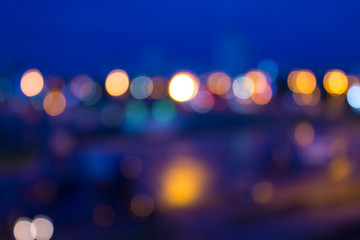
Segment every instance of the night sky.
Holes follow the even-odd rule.
[[[278,63],[281,74],[286,76],[292,68],[309,68],[317,74],[323,74],[327,69],[338,68],[354,73],[360,73],[359,18],[360,2],[355,0],[345,1],[268,1],[262,0],[242,1],[229,0],[217,1],[195,1],[191,0],[173,1],[158,0],[148,1],[131,0],[85,1],[32,0],[20,1],[0,1],[0,72],[6,76],[34,67],[47,74],[59,74],[70,77],[76,74],[85,73],[104,77],[111,69],[122,68],[133,74],[141,73],[170,75],[179,69],[190,69],[198,74],[219,69],[235,75],[256,67],[262,59],[272,59]]]

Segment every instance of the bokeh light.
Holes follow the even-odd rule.
[[[138,76],[131,82],[130,87],[130,91],[132,95],[135,99],[144,99],[148,97],[152,93],[153,89],[153,83],[149,77],[145,76]]]
[[[169,94],[175,101],[182,102],[188,101],[192,99],[196,96],[199,87],[197,79],[193,74],[186,72],[182,72],[177,74],[171,79],[169,86]]]
[[[258,183],[253,187],[252,192],[252,197],[254,202],[258,204],[263,204],[267,203],[273,198],[274,190],[273,184],[267,181],[263,181]]]
[[[328,168],[328,175],[332,181],[340,181],[344,179],[350,175],[352,166],[351,165],[347,158],[342,157],[338,157],[331,162]]]
[[[298,72],[295,79],[295,86],[297,91],[304,94],[310,94],[315,90],[316,86],[316,78],[314,74],[309,70],[302,70]]]
[[[101,99],[103,92],[102,88],[98,83],[94,82],[94,88],[91,94],[86,98],[82,99],[82,101],[85,105],[89,105],[90,106],[95,104],[99,102]]]
[[[32,226],[31,220],[26,218],[19,218],[16,222],[14,226],[13,233],[16,240],[33,240],[35,239],[36,231]]]
[[[213,72],[215,73],[211,73],[207,79],[207,86],[210,91],[215,94],[220,95],[226,94],[231,87],[231,80],[229,76],[225,73],[221,72]]]
[[[143,218],[147,217],[153,212],[154,208],[154,204],[153,200],[150,196],[141,194],[134,197],[131,201],[130,207],[133,214],[138,217]]]
[[[248,99],[253,95],[255,88],[254,82],[249,78],[244,76],[240,76],[236,78],[235,78],[233,82],[233,87],[232,85],[234,95],[238,98],[241,99]]]
[[[310,145],[313,141],[315,136],[314,128],[309,123],[305,122],[304,122],[297,125],[294,132],[294,137],[297,144],[301,146],[306,146]]]
[[[54,232],[54,229],[53,224],[49,218],[45,216],[39,215],[41,216],[36,216],[32,223],[32,225],[36,230],[35,239],[38,240],[49,240],[52,236]]]
[[[182,207],[190,205],[196,203],[201,197],[203,193],[205,187],[207,175],[204,167],[195,161],[187,157],[178,157],[171,165],[166,168],[162,179],[162,199],[166,205],[174,207]]]
[[[84,100],[88,98],[95,93],[95,84],[94,82],[89,76],[85,75],[81,75],[76,77],[71,81],[71,83],[70,88],[73,95],[77,98],[81,100]]]
[[[157,100],[152,106],[152,114],[153,118],[159,122],[168,122],[174,119],[176,115],[176,109],[172,101],[171,101],[167,99],[160,99],[162,100]]]
[[[320,89],[316,87],[314,91],[312,93],[308,94],[293,92],[292,93],[293,98],[296,103],[301,106],[314,106],[320,101],[321,95]]]
[[[339,95],[345,93],[347,89],[348,85],[348,79],[346,75],[343,71],[339,70],[333,70],[329,71],[325,74],[323,84],[326,91],[332,95]]]
[[[129,78],[127,74],[124,70],[117,69],[112,71],[108,74],[108,75],[105,82],[105,88],[108,93],[112,96],[119,96],[125,93],[127,90],[129,86]]]
[[[148,109],[146,103],[140,100],[130,100],[126,105],[124,111],[126,123],[135,128],[137,127],[141,127],[145,122],[148,116]]]
[[[30,97],[34,96],[41,92],[41,91],[43,88],[44,84],[44,80],[42,74],[36,69],[30,69],[24,73],[21,79],[21,83],[20,84],[22,92],[27,96]]]
[[[215,102],[215,100],[212,94],[206,90],[204,89],[202,89],[198,91],[198,93],[195,98],[191,100],[191,106],[195,112],[202,113],[206,113],[210,111],[213,107]]]
[[[316,88],[316,79],[315,75],[309,70],[306,69],[302,70],[296,70],[291,72],[288,77],[288,85],[289,89],[295,93],[305,94],[309,94],[313,93]]]
[[[151,98],[156,99],[161,99],[165,97],[166,97],[167,93],[166,84],[166,80],[164,77],[160,77],[158,76],[156,77],[152,77],[151,80],[153,84],[153,88],[151,93],[150,96]]]
[[[349,89],[347,93],[347,100],[349,104],[352,108],[359,109],[360,109],[360,84],[353,84]]]
[[[254,91],[252,95],[251,96],[252,101],[255,103],[259,105],[264,105],[270,102],[273,93],[272,90],[271,86],[271,82],[269,78],[264,72],[257,70],[253,70],[248,72],[244,75],[248,78],[254,83]]]
[[[54,91],[52,91],[47,94],[44,99],[43,106],[46,113],[51,116],[56,116],[60,114],[65,110],[66,104],[66,100],[64,96],[60,91],[56,90]]]
[[[275,81],[277,79],[279,71],[277,63],[272,60],[268,59],[264,59],[266,60],[261,61],[258,66],[258,69],[269,74],[272,80]]]

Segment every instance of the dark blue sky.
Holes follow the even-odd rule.
[[[124,68],[131,73],[170,74],[180,68],[190,69],[198,73],[219,69],[223,69],[231,74],[237,74],[254,67],[264,58],[275,59],[284,75],[292,68],[306,67],[321,73],[329,68],[342,68],[346,71],[355,71],[360,62],[360,2],[355,0],[341,1],[312,1],[248,0],[196,1],[192,0],[170,1],[161,0],[89,1],[28,0],[24,1],[6,0],[0,2],[0,73],[9,74],[35,66],[45,73],[69,75],[84,73],[102,76],[114,68]]]

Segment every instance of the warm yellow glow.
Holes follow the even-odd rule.
[[[163,201],[168,205],[175,207],[179,207],[186,206],[190,205],[196,202],[200,198],[203,193],[205,185],[206,177],[205,171],[203,167],[197,163],[193,161],[186,158],[180,158],[172,164],[165,172],[163,177],[162,194]]]
[[[339,70],[332,70],[328,72],[327,72],[324,78],[324,82],[323,82],[325,90],[329,93],[333,95],[339,95],[345,93],[347,89],[348,85],[348,79],[346,75],[343,71]]]
[[[43,77],[41,73],[36,69],[30,69],[23,74],[20,85],[22,91],[26,96],[31,97],[36,95],[41,92],[42,88],[43,90],[44,82]]]
[[[51,92],[46,95],[43,102],[43,106],[46,113],[51,116],[56,116],[60,114],[65,110],[66,104],[66,100],[64,96],[61,92],[56,90]]]
[[[154,207],[154,203],[151,197],[146,195],[136,195],[131,201],[131,202],[130,206],[131,210],[135,216],[143,218],[149,216],[153,211]]]
[[[289,89],[293,92],[298,92],[296,86],[296,79],[299,72],[299,71],[296,70],[291,72],[290,73],[288,77],[287,82]]]
[[[231,85],[231,81],[230,77],[226,74],[222,72],[215,72],[211,74],[210,74],[207,80],[207,84],[208,88],[211,92],[215,94],[222,95],[226,93],[230,89]]]
[[[307,146],[311,144],[313,142],[315,134],[314,129],[309,123],[301,123],[297,125],[295,129],[294,136],[296,143],[301,146]]]
[[[169,87],[169,94],[175,101],[182,102],[188,101],[192,99],[196,96],[199,87],[198,84],[196,77],[192,74],[184,72],[176,74],[176,75],[171,79]]]
[[[105,87],[107,92],[112,96],[119,96],[125,93],[127,90],[129,86],[129,78],[127,74],[124,70],[117,69],[110,72],[107,77],[105,83]]]
[[[316,86],[316,80],[315,76],[311,71],[307,70],[301,70],[303,71],[299,71],[297,75],[296,74],[295,83],[296,91],[305,94],[309,94],[313,92],[315,90]]]
[[[339,181],[345,179],[350,174],[351,170],[351,165],[349,161],[345,158],[340,157],[332,161],[328,169],[328,174],[331,180],[335,181]]]
[[[252,192],[252,197],[255,203],[262,204],[264,204],[268,202],[272,199],[274,193],[274,189],[273,185],[269,182],[265,181],[263,181],[258,183],[253,187]]]
[[[254,84],[254,91],[252,95],[251,96],[252,101],[255,103],[259,105],[264,105],[268,103],[271,99],[272,95],[272,89],[269,81],[266,74],[264,72],[256,70],[246,72],[245,76],[246,78],[251,79],[251,80]]]

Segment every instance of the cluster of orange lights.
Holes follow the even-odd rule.
[[[117,97],[125,95],[129,92],[135,98],[140,100],[145,98],[160,99],[168,96],[177,102],[186,102],[190,101],[191,105],[195,111],[202,113],[210,111],[214,105],[216,96],[226,99],[234,99],[241,104],[248,104],[265,105],[270,102],[274,94],[273,84],[274,80],[266,73],[260,70],[252,70],[233,79],[224,72],[215,72],[198,77],[194,74],[186,71],[176,73],[170,80],[168,84],[165,78],[161,77],[156,77],[138,76],[131,82],[128,75],[124,70],[117,69],[110,72],[107,76],[105,82],[105,89],[108,94],[113,97]],[[56,116],[60,114],[65,110],[67,103],[63,88],[47,89],[43,76],[37,69],[30,69],[23,74],[20,85],[22,92],[29,97],[33,97],[37,95],[45,89],[45,96],[43,100],[43,108],[48,115],[52,116]],[[292,91],[294,101],[299,105],[303,105],[313,106],[317,104],[321,97],[320,89],[317,85],[317,81],[315,75],[312,71],[305,69],[292,71],[289,75],[287,81],[289,89]],[[81,100],[88,105],[93,104],[91,100],[86,100],[95,95],[97,99],[100,99],[103,91],[99,84],[86,75],[80,75],[72,80],[70,87],[71,93],[77,98]],[[323,80],[324,89],[332,96],[336,96],[344,94],[348,90],[349,84],[358,83],[357,77],[347,76],[342,70],[331,70],[326,73]],[[206,86],[201,86],[200,82],[204,79],[206,82]]]
[[[312,106],[316,105],[319,101],[321,97],[321,93],[319,88],[317,85],[317,81],[314,73],[306,69],[292,71],[289,75],[287,83],[289,88],[292,92],[294,101],[298,104],[303,106],[305,105]],[[338,96],[346,93],[347,89],[348,91],[349,82],[357,83],[359,81],[353,76],[347,76],[343,71],[335,69],[336,70],[331,70],[326,73],[323,80],[323,86],[327,93],[328,93],[332,96]]]

